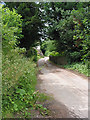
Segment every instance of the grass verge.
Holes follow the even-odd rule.
[[[89,72],[90,74],[90,68],[89,70],[90,66],[90,62],[85,62],[87,63],[82,62],[78,62],[77,64],[75,61],[75,63],[63,65],[56,64],[57,66],[68,69],[77,71],[78,72],[83,74],[88,77],[90,76]],[[49,62],[55,65],[55,63],[53,63],[53,62],[49,60]]]
[[[37,82],[36,74],[37,72],[36,63],[31,60],[33,59],[29,58],[25,58],[25,57],[18,54],[18,53],[14,51],[11,53],[6,54],[8,55],[3,55],[2,66],[2,83],[3,87],[2,96],[2,114],[3,118],[14,118],[17,113],[22,114],[19,116],[26,117],[30,117],[31,115],[31,113],[27,111],[29,111],[35,108],[35,109],[39,108],[39,109],[44,112],[41,113],[47,113],[47,109],[45,107],[45,110],[41,104],[41,106],[37,104],[38,99],[42,98],[41,97],[39,92],[34,90]]]
[[[89,65],[87,64],[85,64],[81,62],[79,63],[75,63],[64,65],[62,66],[65,68],[78,71],[78,72],[83,74],[88,77],[89,75],[90,77],[89,72],[90,72],[89,69]]]

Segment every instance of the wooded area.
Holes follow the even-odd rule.
[[[2,62],[3,66],[2,67],[2,81],[3,89],[2,94],[3,92],[2,101],[3,101],[2,108],[3,117],[11,117],[18,112],[22,111],[21,112],[24,117],[30,116],[28,113],[29,110],[33,108],[40,109],[41,113],[43,110],[47,115],[47,109],[42,107],[42,105],[36,103],[41,97],[41,95],[37,92],[35,92],[36,79],[37,69],[36,65],[37,61],[41,56],[37,54],[37,50],[34,48],[39,45],[40,45],[42,51],[45,56],[66,56],[68,61],[69,67],[74,64],[74,69],[78,69],[79,71],[83,73],[87,76],[89,76],[88,72],[90,51],[89,52],[90,44],[89,40],[90,38],[89,32],[90,30],[90,14],[90,8],[89,3],[83,3],[85,2],[80,3],[76,2],[48,2],[44,3],[44,2],[39,3],[35,2],[7,2],[0,8],[2,11],[2,54],[3,52]]]

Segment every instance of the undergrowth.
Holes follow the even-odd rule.
[[[65,65],[62,67],[69,69],[78,71],[78,72],[83,74],[87,76],[90,76],[89,73],[90,72],[89,69],[89,63],[86,63],[80,62],[78,63],[74,63]]]
[[[20,39],[24,36],[20,33],[22,33],[22,16],[17,13],[15,9],[14,8],[11,12],[9,9],[10,8],[3,8],[3,10],[0,6],[0,10],[2,10],[2,55],[3,53],[2,60],[2,117],[5,118],[12,118],[16,117],[16,113],[20,113],[22,118],[23,117],[31,116],[31,112],[27,112],[31,109],[37,108],[38,105],[37,102],[40,95],[39,91],[36,91],[35,88],[37,79],[36,78],[37,68],[36,68],[37,54],[36,49],[35,51],[32,47],[31,49],[32,53],[31,52],[30,58],[28,55],[28,59],[25,55],[25,54],[27,50],[24,48],[20,48],[18,47],[20,42],[19,39]],[[0,71],[1,73],[1,68]],[[43,111],[44,113],[44,108]]]
[[[25,57],[18,54],[15,51],[6,55],[3,55],[3,59],[2,76],[2,81],[3,89],[2,94],[3,92],[2,102],[3,100],[2,109],[2,114],[3,118],[9,118],[14,116],[17,112],[21,112],[23,117],[25,117],[30,116],[30,112],[27,111],[34,108],[39,108],[41,112],[41,108],[43,111],[42,113],[46,111],[46,108],[45,111],[42,105],[41,107],[36,103],[40,98],[40,93],[37,91],[35,91],[36,81],[36,72],[37,74],[36,64],[37,63],[33,62],[31,58],[25,58]]]
[[[83,62],[75,62],[70,64],[62,65],[57,64],[58,66],[64,68],[72,70],[74,70],[78,71],[78,72],[83,74],[88,77],[90,76],[89,72],[90,74],[90,68],[89,70],[90,66],[90,62],[86,61],[85,63]],[[50,63],[53,63],[53,62],[49,60]],[[56,63],[54,63],[54,64],[55,64]]]

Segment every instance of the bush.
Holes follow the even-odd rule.
[[[14,117],[8,115],[12,115],[13,113],[20,112],[27,114],[28,107],[29,108],[33,108],[34,107],[37,100],[37,92],[33,92],[35,91],[36,77],[36,65],[32,60],[31,58],[25,58],[22,54],[26,53],[26,49],[17,47],[18,41],[19,38],[23,36],[20,34],[22,31],[21,26],[22,28],[22,24],[21,15],[18,15],[15,10],[11,11],[7,8],[3,8],[2,11],[2,45],[3,49],[2,50],[3,54],[2,58],[2,89],[2,116],[7,118],[8,116],[10,117]]]
[[[68,57],[69,61],[69,62],[74,63],[72,62],[77,62],[81,61],[81,56],[80,58],[81,54],[82,53],[75,51],[73,52],[71,52]]]
[[[45,54],[45,56],[49,56],[52,52],[48,51],[46,51]]]
[[[33,107],[33,106],[36,102],[37,98],[36,98],[34,93],[35,89],[36,79],[36,65],[31,59],[25,58],[24,57],[19,55],[17,52],[13,51],[12,54],[7,54],[7,56],[3,56],[3,64],[2,73],[2,77],[3,83],[2,81],[3,88],[3,92],[2,90],[3,95],[2,100],[3,101],[2,106],[2,110],[3,116],[4,118],[7,113],[8,115],[8,112],[14,113],[20,111],[22,111],[27,108],[27,109],[31,107]]]
[[[41,45],[41,49],[44,55],[49,56],[52,51],[56,50],[55,43],[55,41],[53,40],[48,39],[44,41],[43,41]]]
[[[90,45],[89,39],[90,40],[89,30],[90,32],[89,27],[89,13],[88,15],[89,11],[89,9],[87,6],[86,8],[82,8],[78,10],[72,10],[72,14],[74,17],[74,25],[75,23],[74,33],[73,40],[74,40],[77,47],[77,48],[81,49],[79,50],[82,54],[82,56],[81,56],[83,61],[85,61],[89,60],[90,52],[89,53],[90,49],[89,51]]]
[[[60,54],[59,52],[53,51],[50,53],[50,56],[64,56],[64,52],[63,52]]]
[[[35,61],[36,63],[37,59],[37,50],[34,48],[29,48],[31,49],[27,50],[26,55],[28,57],[33,57],[33,61]]]
[[[10,11],[9,8],[3,8],[2,11],[2,42],[3,54],[7,54],[7,52],[9,52],[16,47],[19,42],[18,43],[18,39],[19,39],[23,36],[20,34],[22,31],[22,19],[21,18],[22,16],[17,14],[15,10],[13,8],[13,11]]]

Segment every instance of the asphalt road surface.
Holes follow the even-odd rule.
[[[52,64],[47,60],[50,58],[46,57],[45,58],[41,58],[38,62],[39,72],[38,79],[42,82],[40,82],[39,86],[41,90],[42,91],[43,91],[47,94],[53,97],[55,101],[53,105],[51,106],[55,107],[54,110],[57,109],[56,112],[57,110],[56,114],[59,113],[60,110],[61,114],[58,114],[57,117],[65,118],[69,117],[74,118],[88,118],[88,79],[74,73],[68,70],[61,68],[58,67]],[[62,112],[67,111],[68,111],[69,115],[66,115],[66,112],[64,113]],[[61,105],[62,103],[62,107]]]

